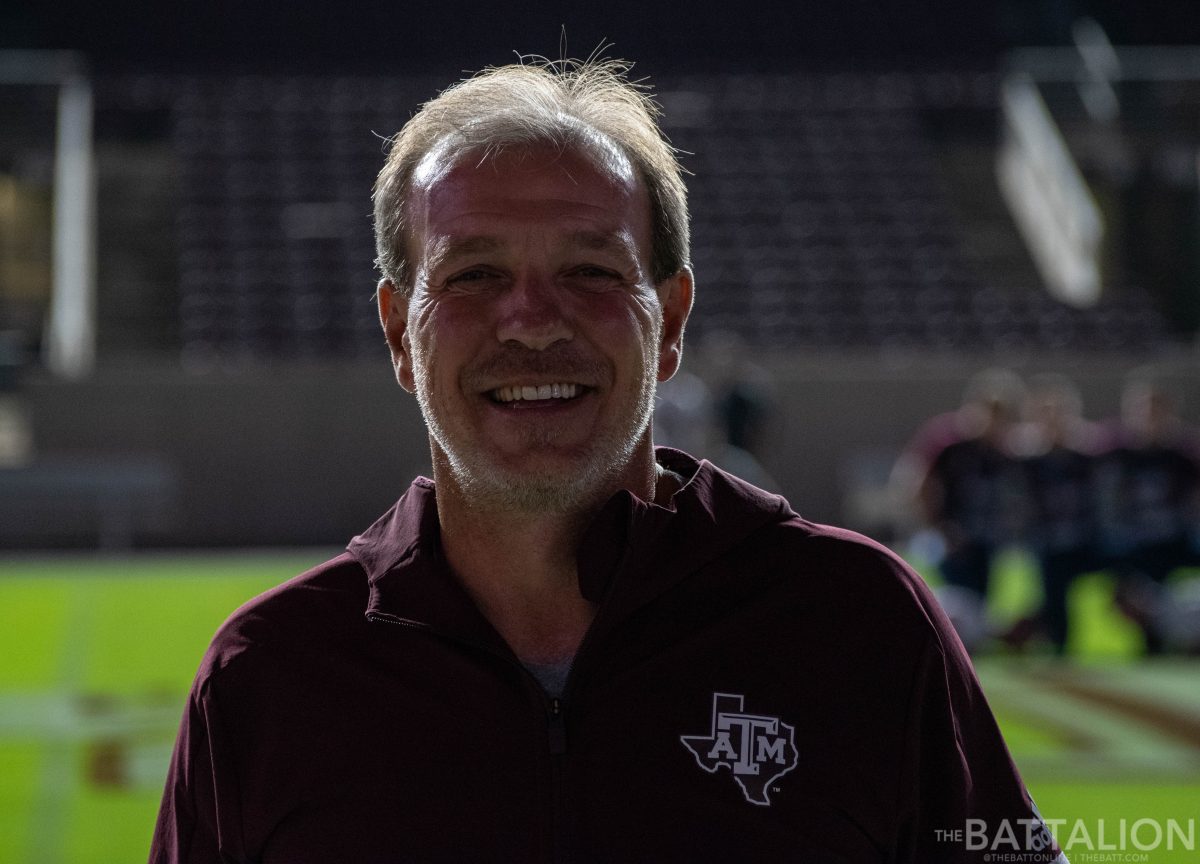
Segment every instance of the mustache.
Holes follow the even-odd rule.
[[[560,344],[539,351],[518,345],[506,345],[490,356],[469,367],[463,374],[463,380],[469,390],[488,390],[524,377],[551,378],[593,386],[608,380],[608,365],[587,356],[576,345]]]

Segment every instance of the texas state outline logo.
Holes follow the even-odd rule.
[[[794,744],[794,727],[783,722],[777,717],[744,713],[744,695],[714,692],[712,718],[709,735],[681,735],[680,739],[704,771],[715,774],[722,766],[729,768],[748,802],[760,806],[770,806],[769,791],[772,783],[795,768],[798,762],[798,754]]]

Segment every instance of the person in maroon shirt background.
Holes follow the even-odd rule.
[[[1116,604],[1143,632],[1148,653],[1161,654],[1168,646],[1166,623],[1171,619],[1171,596],[1166,586],[1167,578],[1179,568],[1200,563],[1196,534],[1200,518],[1200,454],[1195,433],[1181,419],[1170,391],[1144,369],[1131,374],[1122,394],[1120,421],[1110,425],[1109,437],[1097,467],[1100,509],[1107,558],[1118,579]]]
[[[1079,576],[1104,567],[1096,503],[1096,453],[1100,444],[1098,427],[1084,419],[1082,397],[1074,383],[1064,375],[1046,372],[1029,380],[1025,421],[1019,426],[1014,447],[1022,469],[1027,505],[1023,535],[1036,560],[1043,590],[1043,604],[1035,615],[1019,620],[1007,633],[1009,643],[1022,648],[1025,640],[1043,630],[1056,653],[1065,654],[1069,632],[1068,590]]]
[[[1017,774],[961,644],[920,578],[889,551],[856,534],[806,522],[782,500],[687,454],[654,446],[650,421],[656,386],[678,370],[692,296],[686,187],[644,87],[629,83],[621,62],[528,62],[480,73],[431,100],[397,135],[375,188],[379,311],[398,383],[417,398],[428,429],[434,477],[417,479],[394,507],[335,558],[242,606],[218,631],[201,665],[185,709],[150,853],[151,862],[889,862],[1062,861],[1062,857]]]
[[[943,578],[936,594],[966,646],[973,651],[983,647],[993,634],[987,622],[986,606],[996,554],[1005,543],[1014,538],[1021,518],[1020,477],[1010,440],[1025,386],[1012,370],[996,367],[977,372],[967,383],[960,408],[926,420],[906,446],[893,469],[892,479],[900,507],[914,509],[922,527],[919,545]]]

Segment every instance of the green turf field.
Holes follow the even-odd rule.
[[[0,863],[144,862],[183,699],[210,636],[225,617],[245,600],[328,556],[312,555],[265,555],[141,556],[129,559],[55,558],[0,561],[0,704]]]
[[[125,558],[70,556],[0,559],[0,864],[45,864],[144,861],[183,697],[210,635],[239,603],[327,557],[323,550],[304,554],[141,555]],[[1066,664],[1044,656],[988,657],[978,663],[981,678],[1015,756],[1045,817],[1065,821],[1055,829],[1062,843],[1073,837],[1072,860],[1164,864],[1200,861],[1196,822],[1200,820],[1200,665],[1185,661],[1137,662],[1139,635],[1110,610],[1111,584],[1098,575],[1079,582],[1071,598],[1079,626],[1071,637],[1076,659]],[[993,610],[998,620],[1015,615],[1036,601],[1036,584],[1022,558],[1010,555],[1001,566]],[[1193,833],[1190,851],[1179,834],[1149,850],[1156,828],[1167,833],[1170,820]]]

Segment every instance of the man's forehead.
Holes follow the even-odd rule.
[[[460,234],[445,232],[430,236],[429,241],[431,257],[440,260],[464,256],[501,252],[512,242],[509,238],[495,234]],[[614,228],[610,230],[605,229],[565,231],[557,239],[557,245],[565,248],[633,254],[637,253],[636,240],[626,228]]]
[[[538,226],[538,230],[554,229],[555,245],[619,251],[639,257],[650,254],[652,210],[646,186],[628,158],[611,151],[540,143],[532,146],[510,147],[494,154],[473,153],[446,146],[437,147],[422,162],[407,202],[414,240],[429,262],[497,249],[502,237],[511,240],[528,227]]]

